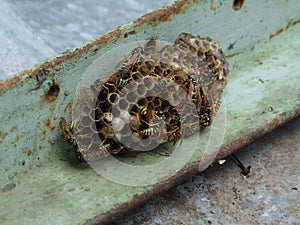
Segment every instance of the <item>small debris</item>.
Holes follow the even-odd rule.
[[[218,160],[218,163],[221,165],[225,163],[227,161],[224,159],[220,160]]]
[[[16,184],[14,183],[8,183],[10,184],[6,184],[1,190],[1,192],[6,193],[4,192],[8,192],[12,190],[16,187]]]

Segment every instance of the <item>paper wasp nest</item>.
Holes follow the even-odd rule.
[[[228,64],[218,43],[210,38],[203,38],[182,32],[177,38],[174,45],[166,44],[158,51],[154,40],[148,41],[144,47],[135,48],[121,63],[121,68],[107,78],[96,80],[90,88],[94,94],[92,98],[87,102],[82,114],[69,126],[63,118],[60,125],[64,136],[74,147],[77,159],[81,161],[89,161],[103,158],[109,154],[117,154],[123,151],[148,151],[165,142],[176,142],[180,138],[186,137],[210,125],[220,106],[221,95],[227,82]]]

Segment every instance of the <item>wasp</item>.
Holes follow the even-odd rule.
[[[159,127],[153,126],[155,127],[150,127],[146,129],[142,130],[141,129],[141,134],[145,137],[149,137],[154,134],[158,132],[159,131]]]
[[[77,145],[76,139],[75,138],[73,134],[74,125],[75,125],[72,121],[71,125],[68,125],[65,119],[65,118],[62,117],[59,124],[60,128],[61,129],[63,138],[65,138],[69,144],[74,146]]]
[[[139,112],[141,116],[146,117],[147,115],[147,111],[148,111],[147,107],[141,106],[138,107],[138,112]]]
[[[180,134],[179,127],[178,127],[173,130],[169,132],[167,132],[168,137],[168,141],[170,142],[174,142],[173,143],[174,146],[175,144],[180,137],[181,136]]]
[[[74,129],[79,118],[74,121],[69,125],[67,123],[65,119],[65,118],[62,117],[59,124],[60,128],[61,129],[63,138],[65,138],[70,145],[73,146],[73,147],[75,151],[75,155],[78,161],[83,162],[87,162],[86,157],[86,151],[88,154],[89,150],[89,147],[83,147],[85,148],[78,147],[78,144],[74,135]]]
[[[107,152],[108,152],[111,146],[111,145],[112,144],[108,143],[104,145],[102,143],[99,147],[99,149],[101,149]]]
[[[154,116],[158,118],[163,118],[164,116],[164,115],[163,111],[159,109],[160,110],[155,110],[154,112]]]
[[[201,92],[200,85],[194,81],[190,80],[189,93],[190,98],[191,96],[192,101],[197,107],[197,111],[200,111],[201,109]]]
[[[121,71],[128,71],[130,68],[133,69],[133,65],[141,59],[141,57],[144,53],[144,49],[142,47],[138,47],[133,50],[132,51],[131,55],[123,62],[121,67]]]
[[[202,119],[202,123],[201,124],[203,128],[207,127],[211,124],[212,120],[211,122],[211,117],[210,113],[205,112],[201,114],[200,118]]]
[[[104,144],[106,145],[100,144],[100,146],[95,150],[97,151],[93,151],[89,148],[91,147],[83,148],[78,148],[75,152],[76,158],[81,162],[87,162],[94,161],[100,159],[106,158],[109,154],[109,151],[111,147],[111,145],[110,143]]]
[[[164,90],[169,83],[171,83],[175,82],[175,77],[172,72],[168,73],[164,78],[158,80],[160,81],[156,84],[155,85],[156,89],[157,87],[159,91]]]
[[[122,87],[126,85],[128,83],[128,79],[123,79],[121,78],[117,80],[113,83],[117,86],[122,86]]]
[[[62,133],[63,138],[65,138],[69,144],[75,147],[77,147],[77,142],[75,137],[74,134],[77,131],[74,129],[78,129],[78,127],[76,127],[77,123],[80,118],[81,117],[79,117],[73,121],[72,122],[69,126],[64,118],[62,116],[59,125],[62,132]]]
[[[146,137],[150,137],[152,135],[157,133],[157,131],[158,133],[160,129],[160,125],[161,123],[159,122],[157,123],[155,123],[150,125],[148,124],[149,127],[140,131],[140,134],[142,134],[142,136]]]
[[[119,78],[121,79],[117,79],[110,81],[106,82],[104,86],[105,89],[109,92],[118,91],[118,88],[122,88],[126,85],[128,84],[129,79],[125,79]]]

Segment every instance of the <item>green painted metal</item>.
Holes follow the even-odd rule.
[[[0,83],[0,99],[1,113],[0,134],[0,168],[1,172],[0,183],[0,221],[4,224],[76,224],[105,222],[116,217],[119,212],[125,212],[134,207],[153,195],[173,185],[188,176],[190,171],[197,171],[202,154],[196,151],[187,166],[176,175],[159,184],[145,187],[134,187],[121,185],[103,178],[87,166],[81,165],[72,160],[70,148],[61,138],[58,123],[61,115],[71,121],[71,103],[78,83],[84,72],[97,57],[118,45],[155,36],[160,40],[173,42],[176,36],[183,31],[204,36],[210,36],[220,42],[228,58],[231,68],[230,79],[224,96],[227,113],[226,130],[222,148],[217,158],[223,157],[257,137],[271,130],[300,113],[300,54],[300,35],[299,16],[300,2],[296,0],[282,1],[274,0],[272,1],[246,1],[240,10],[232,10],[232,1],[179,1],[170,6],[156,11],[99,38],[20,73]],[[136,154],[135,158],[130,159],[131,164],[139,164],[143,160],[152,160],[151,156],[143,154]],[[204,141],[207,137],[205,132],[200,136]],[[170,15],[167,19],[161,15]],[[200,163],[200,166],[205,164],[205,160]]]

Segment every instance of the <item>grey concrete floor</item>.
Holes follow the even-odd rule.
[[[172,2],[172,0],[161,0],[157,1],[145,0],[117,0],[113,1],[109,0],[87,0],[83,1],[79,0],[68,1],[58,0],[46,0],[42,1],[36,0],[0,0],[0,49],[0,80],[8,76],[30,67],[50,57],[88,41],[104,33],[141,16],[155,9]]]
[[[240,150],[237,155],[244,164],[252,166],[252,170],[248,178],[240,177],[240,170],[230,158],[222,165],[215,165],[183,184],[170,190],[151,200],[145,205],[118,219],[114,224],[269,224],[300,224],[300,192],[299,164],[300,156],[300,118],[296,118],[289,123]],[[50,57],[98,36],[103,33],[132,20],[152,10],[170,2],[170,0],[151,1],[147,0],[140,1],[136,0],[112,1],[107,0],[99,1],[94,0],[84,1],[69,1],[49,0],[45,1],[31,0],[0,0],[0,52],[0,79],[16,73]]]

